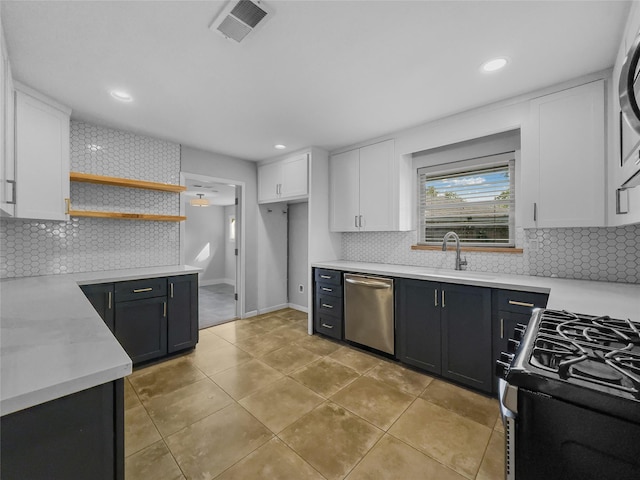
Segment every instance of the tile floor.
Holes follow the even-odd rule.
[[[356,480],[374,479],[495,480],[504,478],[503,430],[496,401],[353,348],[306,333],[306,314],[288,309],[265,315],[236,321],[202,330],[197,348],[190,353],[159,364],[137,370],[125,380],[125,467],[127,480],[227,479]]]
[[[235,286],[228,284],[218,284],[214,285],[204,286],[199,287],[199,328],[203,328],[227,322],[235,318],[236,314],[236,303],[234,298]]]

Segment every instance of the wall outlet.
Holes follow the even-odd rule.
[[[303,284],[299,284],[298,287],[298,289],[300,293],[304,293],[304,286]]]

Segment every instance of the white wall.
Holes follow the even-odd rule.
[[[287,295],[287,203],[271,203],[264,205],[259,205],[258,226],[258,256],[260,264],[258,271],[258,313],[264,313],[286,307],[288,302]]]
[[[225,274],[225,251],[226,247],[225,234],[225,222],[224,207],[217,206],[201,207],[193,207],[186,201],[185,243],[184,250],[186,264],[202,268],[199,277],[199,285],[210,285],[224,282]]]
[[[258,281],[257,277],[258,267],[257,228],[257,170],[254,162],[196,149],[191,147],[182,146],[181,153],[181,171],[186,172],[231,180],[237,182],[245,183],[245,256],[245,313],[250,314],[256,311],[258,302]]]
[[[225,238],[225,272],[224,276],[227,283],[235,285],[236,277],[236,257],[234,251],[236,247],[236,241],[230,239],[230,216],[236,216],[236,206],[224,206]],[[237,235],[237,228],[236,233]]]
[[[308,202],[292,204],[288,205],[288,302],[293,306],[305,309],[308,307],[307,296],[307,291],[310,287],[308,275],[308,228],[309,224],[308,211]],[[299,285],[303,285],[304,292],[299,292]]]

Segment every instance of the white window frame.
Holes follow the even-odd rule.
[[[503,153],[442,164],[417,168],[417,193],[418,237],[417,241],[418,245],[441,245],[442,241],[425,241],[425,231],[426,225],[424,220],[425,216],[424,211],[426,207],[422,200],[423,187],[421,179],[423,175],[427,177],[434,177],[460,174],[466,172],[478,171],[502,166],[508,166],[511,197],[510,204],[508,225],[509,237],[508,242],[497,243],[493,242],[474,242],[461,239],[461,245],[472,247],[501,248],[507,249],[516,247],[515,233],[516,229],[516,212],[515,203],[516,195],[515,150]],[[455,227],[450,230],[455,231]]]

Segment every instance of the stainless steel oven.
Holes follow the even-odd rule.
[[[508,352],[503,353],[496,367],[500,382],[501,411],[505,428],[506,478],[510,480],[605,480],[640,480],[640,322],[636,321],[573,314],[568,311],[535,310],[529,325],[517,327]]]

